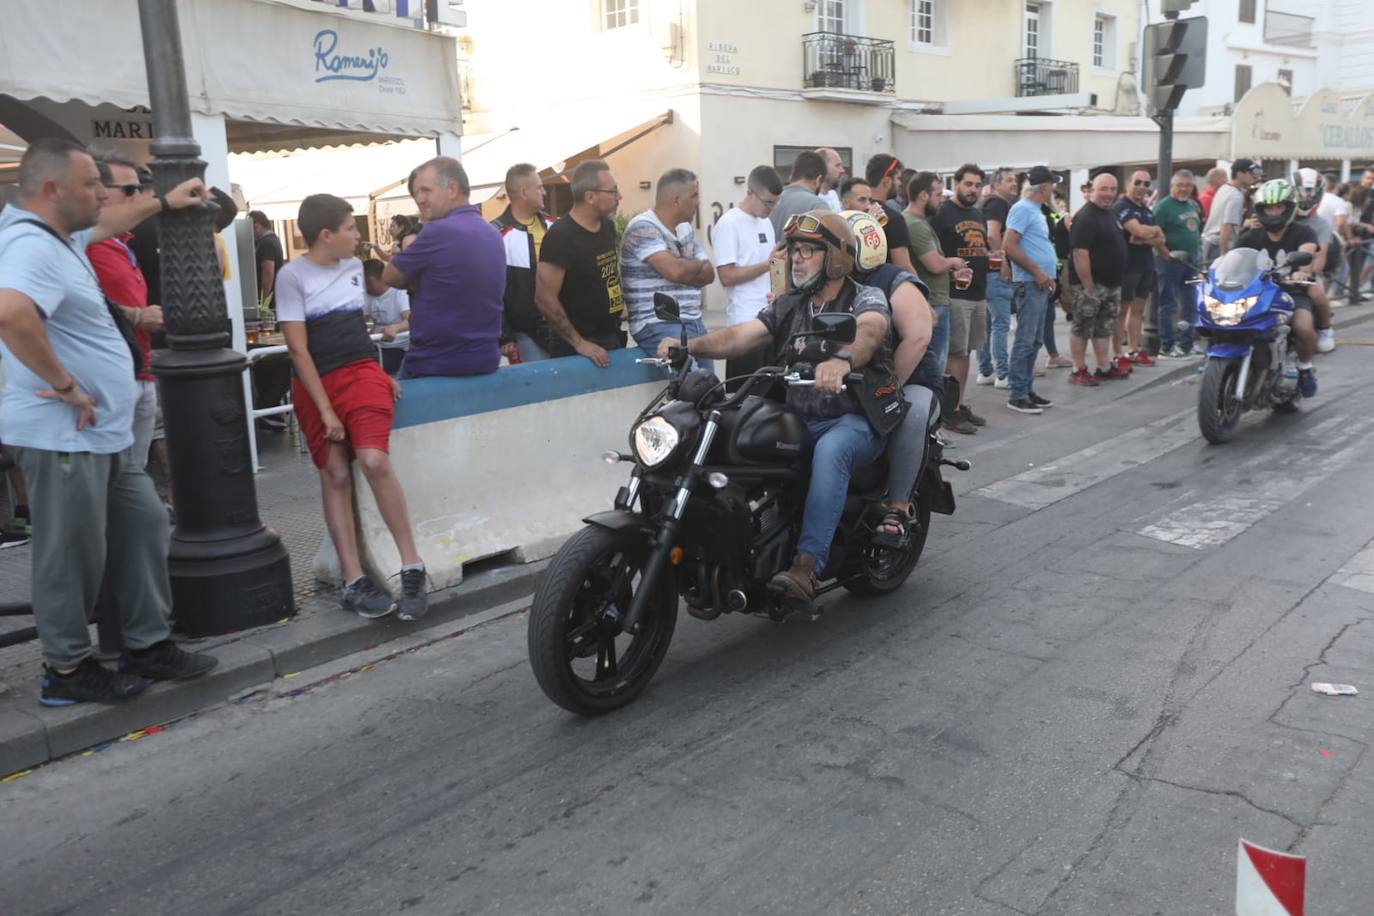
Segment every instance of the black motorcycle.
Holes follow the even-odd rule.
[[[531,664],[540,687],[558,706],[583,715],[601,714],[628,704],[645,688],[666,655],[676,624],[679,596],[693,616],[710,620],[724,614],[749,612],[781,621],[789,615],[770,579],[790,566],[799,539],[810,465],[803,459],[808,431],[804,419],[779,402],[785,386],[814,385],[806,353],[816,360],[854,339],[857,325],[853,315],[821,313],[805,334],[801,353],[788,346],[785,365],[759,368],[731,395],[713,373],[690,369],[685,330],[671,360],[639,360],[675,371],[675,376],[634,422],[630,435],[631,454],[606,453],[606,461],[634,463],[630,482],[619,490],[612,510],[585,518],[586,526],[562,546],[542,578],[530,611],[528,641]],[[875,546],[872,538],[884,512],[886,459],[855,471],[826,568],[817,571],[818,596],[839,588],[864,596],[890,594],[902,585],[915,567],[926,543],[931,513],[953,514],[953,489],[941,478],[941,465],[968,470],[968,461],[946,461],[934,432],[938,417],[934,412],[927,421],[927,457],[910,498],[914,509],[908,537],[898,549]],[[678,322],[676,301],[660,293],[654,299],[659,320]]]

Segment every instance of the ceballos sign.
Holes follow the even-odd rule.
[[[389,54],[381,47],[369,48],[366,55],[335,54],[340,39],[337,32],[331,29],[325,29],[317,33],[314,39],[316,83],[343,80],[366,82],[375,80],[381,71],[389,66]]]

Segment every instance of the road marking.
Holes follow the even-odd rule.
[[[1277,461],[1272,451],[1254,457],[1238,465],[1233,472],[1236,479],[1243,482],[1229,488],[1230,492],[1216,494],[1191,504],[1170,509],[1166,516],[1138,530],[1137,534],[1157,540],[1199,550],[1223,545],[1244,532],[1302,493],[1322,482],[1362,453],[1364,446],[1359,440],[1365,437],[1373,421],[1350,423],[1347,416],[1335,416],[1316,424],[1304,434],[1304,446],[1287,448],[1278,452]],[[1330,454],[1314,455],[1312,443],[1320,442],[1328,435],[1336,437],[1320,447]]]
[[[1201,437],[1194,421],[1195,410],[1189,409],[1065,456],[1051,463],[990,484],[974,491],[971,495],[982,496],[1038,511],[1130,469],[1146,463]]]
[[[1331,584],[1341,586],[1368,593],[1374,594],[1374,541],[1347,561],[1330,579]]]

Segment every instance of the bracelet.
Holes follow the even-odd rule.
[[[64,395],[72,392],[76,386],[76,382],[74,377],[69,376],[69,384],[64,387],[53,386],[53,391],[61,395]]]
[[[159,192],[154,195],[159,202],[160,206],[160,212],[165,213],[171,209],[165,195]]]

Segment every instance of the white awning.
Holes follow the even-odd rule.
[[[448,36],[397,25],[381,16],[374,21],[270,0],[179,0],[178,5],[191,108],[198,113],[223,116],[231,122],[253,122],[238,128],[235,150],[274,149],[375,140],[377,134],[419,137],[461,133],[461,112],[454,40]],[[59,11],[50,0],[5,0],[0,38],[0,93],[19,99],[77,100],[93,106],[108,102],[126,109],[149,105],[136,0],[62,0]]]
[[[295,219],[301,200],[313,193],[329,193],[347,200],[359,215],[367,214],[370,195],[386,185],[400,181],[400,195],[405,195],[404,182],[411,170],[436,155],[434,141],[418,139],[343,149],[307,149],[284,155],[250,154],[229,156],[230,179],[241,188],[250,208],[260,210],[273,219]]]

